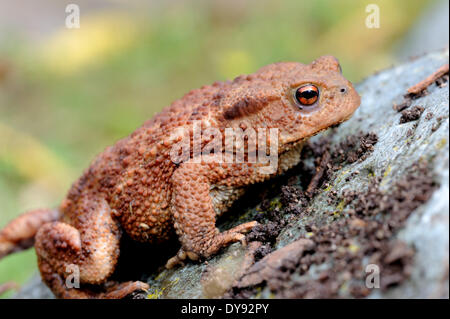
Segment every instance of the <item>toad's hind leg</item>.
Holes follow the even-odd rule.
[[[38,209],[23,214],[13,220],[0,230],[0,259],[8,255],[8,254],[23,250],[33,246],[34,242],[34,238],[39,228],[44,224],[49,222],[58,220],[60,217],[60,212],[56,209]]]
[[[80,211],[73,217],[68,216],[66,222],[54,222],[43,225],[37,233],[35,246],[38,257],[38,262],[43,280],[59,298],[88,298],[97,297],[101,298],[116,297],[125,297],[120,293],[114,294],[114,287],[125,292],[132,292],[124,286],[111,286],[104,289],[97,289],[97,293],[92,292],[87,286],[98,285],[104,286],[110,276],[114,271],[119,255],[119,244],[121,233],[119,226],[111,215],[111,210],[106,201],[92,198],[81,198],[77,206]],[[128,288],[136,287],[135,291],[148,287],[144,283],[139,283],[134,286],[130,282]],[[76,287],[77,278],[81,286]]]

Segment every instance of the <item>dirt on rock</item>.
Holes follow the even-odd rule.
[[[403,110],[401,113],[403,115],[401,115],[399,123],[402,124],[409,122],[414,121],[420,118],[421,114],[423,113],[424,109],[422,106],[417,105],[410,109]]]
[[[448,64],[445,64],[434,73],[424,80],[409,88],[406,94],[404,94],[402,103],[392,105],[394,106],[392,108],[398,112],[403,112],[406,108],[410,107],[413,101],[422,97],[428,94],[427,88],[434,83],[437,87],[442,88],[446,86],[448,82],[449,78]]]
[[[267,212],[268,222],[257,227],[247,235],[247,240],[261,242],[254,254],[254,263],[234,285],[224,298],[247,298],[254,295],[263,288],[267,287],[275,298],[336,298],[344,296],[351,296],[359,298],[368,296],[372,291],[366,286],[367,265],[374,265],[383,274],[380,279],[380,288],[385,289],[399,284],[409,277],[414,257],[414,249],[395,237],[411,213],[430,198],[437,186],[433,180],[431,172],[426,162],[418,162],[413,165],[397,180],[389,191],[383,191],[380,186],[383,177],[372,177],[366,190],[345,191],[339,195],[334,191],[329,191],[329,199],[332,204],[340,203],[344,209],[338,213],[338,218],[326,224],[313,223],[305,226],[308,238],[303,237],[280,249],[273,251],[274,242],[282,229],[289,221],[283,215],[313,214],[308,207],[310,199],[302,187],[295,185],[288,185],[281,187],[281,208],[277,207]],[[369,155],[377,141],[377,135],[360,133],[349,137],[337,146],[329,148],[329,138],[324,138],[305,147],[307,156],[314,156],[316,165],[320,164],[320,153],[329,152],[329,158],[323,175],[315,190],[327,187],[327,182],[343,164],[361,161]],[[329,211],[330,215],[336,216],[336,211]]]

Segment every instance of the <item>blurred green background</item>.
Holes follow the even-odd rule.
[[[81,29],[65,29],[65,1],[41,1],[33,16],[25,14],[34,4],[24,1],[0,5],[0,11],[11,23],[0,22],[0,227],[26,209],[57,206],[72,183],[98,152],[129,133],[168,104],[190,90],[217,80],[230,79],[240,74],[252,72],[269,63],[292,60],[306,63],[323,54],[332,54],[339,58],[346,77],[355,83],[376,71],[390,66],[398,60],[398,46],[423,11],[430,5],[430,1],[340,1],[328,0],[310,1],[232,0],[210,1],[156,1],[144,3],[137,1],[78,1],[81,11]],[[6,258],[0,262],[0,283],[8,281],[24,282],[37,270],[34,251],[30,250]],[[381,28],[377,29],[365,28],[366,6],[371,3],[379,4]]]

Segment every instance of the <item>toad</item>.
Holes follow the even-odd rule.
[[[232,81],[220,82],[191,91],[145,123],[130,135],[103,151],[70,189],[66,198],[57,209],[41,209],[28,212],[11,221],[0,233],[0,258],[8,254],[34,245],[42,279],[58,298],[122,298],[136,291],[149,289],[144,282],[111,282],[110,277],[115,270],[119,255],[121,238],[127,236],[135,241],[160,244],[177,235],[181,246],[178,253],[166,263],[166,267],[171,268],[187,259],[191,260],[206,259],[231,243],[238,242],[245,244],[245,236],[258,222],[247,222],[222,232],[215,227],[216,218],[226,211],[236,199],[240,197],[248,186],[280,174],[299,163],[302,145],[308,138],[329,127],[347,120],[360,105],[360,98],[351,83],[342,76],[341,68],[336,58],[325,55],[308,64],[284,62],[267,65],[253,74],[239,76]],[[69,288],[65,283],[74,264],[78,268],[81,287]],[[244,130],[244,137],[240,143],[230,147],[225,137],[230,130]],[[213,129],[215,134],[201,134],[199,143],[196,128],[203,132]],[[271,134],[262,134],[263,138],[251,138],[253,132],[264,133],[270,130]],[[267,155],[272,156],[273,161],[267,161]],[[238,148],[243,151],[239,158]]]

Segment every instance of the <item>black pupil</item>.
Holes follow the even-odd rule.
[[[297,95],[297,99],[303,98],[304,99],[310,99],[318,96],[318,92],[315,90],[311,89],[308,89],[304,90],[297,90],[296,95]]]

